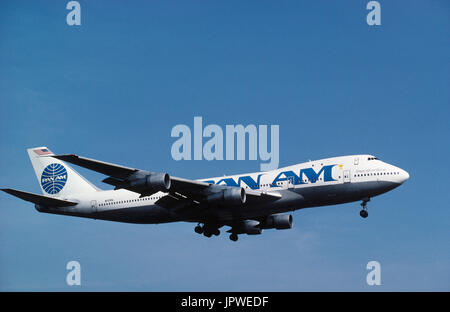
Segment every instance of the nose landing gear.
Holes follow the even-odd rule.
[[[367,218],[368,216],[368,214],[367,210],[361,210],[360,212],[360,216],[363,218]]]
[[[364,198],[361,204],[362,208],[362,210],[360,212],[360,216],[363,218],[367,218],[368,216],[367,206],[367,202],[371,201],[370,200],[370,198]]]

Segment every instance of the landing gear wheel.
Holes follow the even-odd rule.
[[[215,230],[213,234],[216,236],[219,236],[220,234],[220,230],[218,229],[216,230]]]
[[[364,198],[361,204],[362,208],[362,210],[360,212],[360,216],[363,218],[367,218],[368,216],[367,208],[367,204],[370,200],[370,198]]]
[[[203,232],[203,227],[199,225],[197,225],[194,229],[195,232],[199,234],[202,234]]]
[[[366,209],[365,211],[364,209],[360,211],[360,216],[363,218],[367,218],[368,217],[368,213]]]
[[[208,231],[204,231],[203,235],[206,237],[210,238],[212,235],[212,233]]]
[[[229,236],[230,240],[235,241],[239,240],[238,239],[238,235],[234,233],[233,233]]]

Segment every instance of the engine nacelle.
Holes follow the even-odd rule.
[[[244,189],[242,188],[228,188],[226,189],[221,191],[210,195],[206,198],[209,203],[215,203],[229,205],[240,205],[245,203],[246,201],[246,194]]]
[[[171,180],[169,174],[165,173],[150,173],[150,174],[140,178],[134,179],[129,181],[129,187],[139,189],[147,189],[149,190],[166,192],[170,189],[171,184]]]
[[[252,220],[244,220],[241,226],[242,227],[241,231],[249,235],[257,235],[262,234],[263,230],[263,229],[260,228],[259,223],[258,221]]]
[[[272,215],[267,217],[263,225],[262,224],[262,228],[267,229],[269,229],[274,228],[278,230],[285,229],[291,229],[293,225],[293,219],[292,215],[282,214],[275,214],[277,215]]]

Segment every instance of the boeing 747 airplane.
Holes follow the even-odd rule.
[[[192,180],[171,176],[167,173],[160,173],[117,165],[71,154],[63,155],[55,155],[46,147],[28,148],[28,153],[43,194],[41,195],[7,188],[2,190],[12,195],[33,203],[39,212],[131,223],[151,224],[181,221],[198,223],[194,231],[207,237],[220,234],[220,228],[226,225],[232,241],[237,241],[239,234],[257,235],[262,233],[264,229],[291,229],[293,224],[292,215],[285,213],[299,209],[361,201],[362,209],[359,214],[364,218],[368,217],[367,204],[371,198],[394,189],[409,179],[409,174],[404,170],[382,161],[372,155],[355,155],[330,158],[303,163],[269,171],[197,180]],[[93,185],[70,167],[67,162],[107,175],[103,182],[113,186],[115,190],[102,190]]]

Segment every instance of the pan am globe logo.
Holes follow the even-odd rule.
[[[67,172],[63,165],[56,163],[54,163],[47,166],[43,171],[41,178],[41,185],[45,192],[49,194],[56,194],[60,192],[66,183],[67,179]]]

